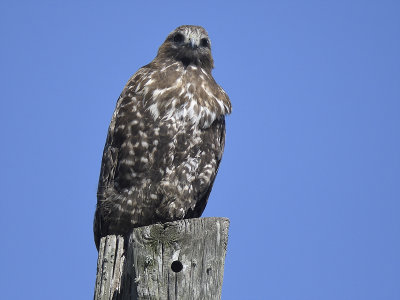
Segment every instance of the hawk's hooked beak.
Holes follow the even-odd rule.
[[[198,47],[198,44],[196,40],[192,38],[190,39],[189,40],[189,45],[190,45],[192,49],[194,49]]]

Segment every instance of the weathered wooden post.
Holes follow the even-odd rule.
[[[159,300],[168,299],[220,299],[223,278],[224,264],[228,238],[229,219],[224,218],[196,218],[135,228],[126,242],[122,236],[108,236],[101,239],[97,268],[97,273],[94,300],[108,300],[155,299]]]

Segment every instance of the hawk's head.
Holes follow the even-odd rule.
[[[169,58],[181,62],[186,67],[191,64],[203,67],[204,69],[211,70],[213,67],[213,59],[211,53],[211,42],[205,29],[201,26],[187,25],[180,26],[170,33],[165,41],[159,49],[157,57],[165,59]]]

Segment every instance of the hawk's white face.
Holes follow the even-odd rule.
[[[210,48],[211,44],[207,34],[203,28],[196,26],[185,26],[182,28],[180,27],[173,31],[169,36],[169,38],[172,38],[174,42],[173,47],[177,48],[182,46],[186,46],[192,49],[197,49],[201,47]]]
[[[162,56],[166,58],[172,58],[183,63],[183,65],[187,66],[191,64],[195,65],[199,65],[203,67],[212,69],[213,65],[213,60],[211,54],[211,42],[205,29],[199,26],[188,25],[184,25],[179,27],[169,34],[167,38],[159,50],[158,56]]]

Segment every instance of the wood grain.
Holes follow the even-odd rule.
[[[225,257],[228,239],[229,220],[225,218],[196,218],[135,228],[127,240],[120,236],[109,236],[102,238],[99,250],[98,265],[94,299],[97,300],[166,299],[221,299],[221,292]]]

